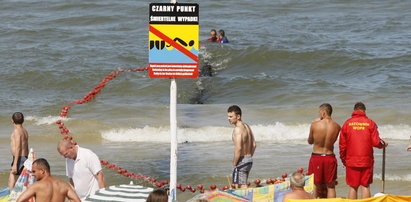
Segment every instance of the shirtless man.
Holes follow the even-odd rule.
[[[231,124],[235,126],[232,134],[232,138],[234,145],[233,171],[232,178],[232,182],[236,188],[247,188],[247,179],[253,163],[252,157],[254,153],[256,148],[256,144],[251,128],[241,120],[241,109],[237,105],[233,105],[228,108],[228,120]]]
[[[291,175],[290,180],[290,186],[292,190],[292,192],[289,192],[285,194],[283,198],[283,202],[285,202],[287,198],[288,199],[313,199],[313,196],[304,190],[305,182],[304,175],[298,172],[295,172]]]
[[[332,120],[331,116],[332,112],[332,107],[329,103],[325,103],[319,106],[319,111],[320,117],[312,122],[308,139],[308,143],[313,144],[313,152],[309,164],[308,170],[310,174],[314,173],[314,183],[316,187],[316,191],[314,193],[314,197],[325,198],[336,198],[335,184],[337,176],[337,161],[333,151],[335,143],[338,137],[339,132],[341,128],[336,122]]]
[[[12,191],[16,182],[24,167],[23,165],[28,156],[29,151],[28,148],[28,132],[23,127],[24,117],[21,112],[15,112],[12,116],[12,121],[14,125],[14,130],[11,135],[11,140],[10,144],[11,152],[13,159],[11,165],[11,172],[10,170],[8,185],[11,191]]]
[[[37,202],[64,202],[66,198],[73,202],[80,202],[79,198],[70,184],[59,179],[52,177],[50,173],[50,167],[46,159],[41,158],[34,161],[32,165],[32,175],[36,178],[37,182],[30,186],[27,190],[23,192],[17,200],[17,202],[22,202],[27,201],[34,196],[36,201]]]

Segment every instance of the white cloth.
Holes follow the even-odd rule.
[[[90,194],[93,193],[99,189],[99,187],[96,175],[102,168],[98,157],[95,153],[88,149],[81,147],[77,145],[78,148],[76,160],[66,159],[66,175],[73,180],[75,190],[80,199],[83,200]]]

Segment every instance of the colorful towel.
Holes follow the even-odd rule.
[[[260,187],[254,188],[240,189],[223,191],[219,191],[207,192],[203,194],[198,195],[188,201],[194,201],[197,199],[206,199],[211,202],[234,202],[238,201],[273,202],[282,202],[284,194],[291,191],[290,186],[290,182],[288,181],[276,184]],[[306,186],[304,188],[308,193],[313,193],[314,187],[314,175],[305,176],[305,182]]]
[[[198,199],[205,199],[210,202],[248,202],[248,200],[246,199],[231,193],[224,191],[212,191],[202,194],[198,195],[187,201],[189,202],[193,202],[197,200]]]
[[[338,198],[330,199],[318,199],[306,200],[286,199],[287,202],[410,202],[411,200],[411,196],[405,196],[389,195],[385,195],[383,196],[375,197],[366,199],[354,200]]]
[[[289,180],[284,182],[276,184],[260,187],[255,188],[241,189],[233,190],[230,192],[241,197],[245,198],[250,201],[254,201],[277,202],[282,202],[284,194],[291,191],[290,184]],[[304,188],[308,193],[313,193],[314,187],[314,175],[308,175],[310,176],[305,176],[305,184],[306,184]]]

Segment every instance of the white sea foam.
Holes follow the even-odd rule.
[[[277,123],[268,125],[250,125],[257,141],[287,142],[292,141],[304,141],[308,136],[310,124],[303,124],[289,125],[278,122]],[[170,138],[168,127],[156,127],[146,126],[143,128],[136,128],[118,129],[101,132],[103,138],[110,141],[122,142],[124,141],[147,142],[168,142]],[[231,139],[232,127],[228,127],[206,126],[208,127],[194,128],[178,128],[178,142],[195,142],[230,141]],[[382,138],[397,139],[402,140],[406,140],[410,139],[409,132],[411,129],[409,125],[387,125],[378,127]]]
[[[385,176],[385,180],[388,181],[411,181],[411,174],[400,175],[386,174]],[[374,178],[382,179],[382,175],[380,174],[374,174]]]
[[[50,115],[45,117],[29,116],[25,117],[25,120],[30,121],[34,121],[35,123],[33,124],[38,125],[49,125],[53,124],[58,120],[67,121],[72,119],[70,118],[63,118],[59,116],[52,116]]]

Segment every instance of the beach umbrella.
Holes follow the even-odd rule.
[[[104,188],[98,190],[93,194],[89,195],[84,201],[89,202],[118,201],[116,202],[145,202],[149,195],[153,190],[153,188],[144,187],[139,185],[133,185],[132,183],[128,185],[115,185]]]

